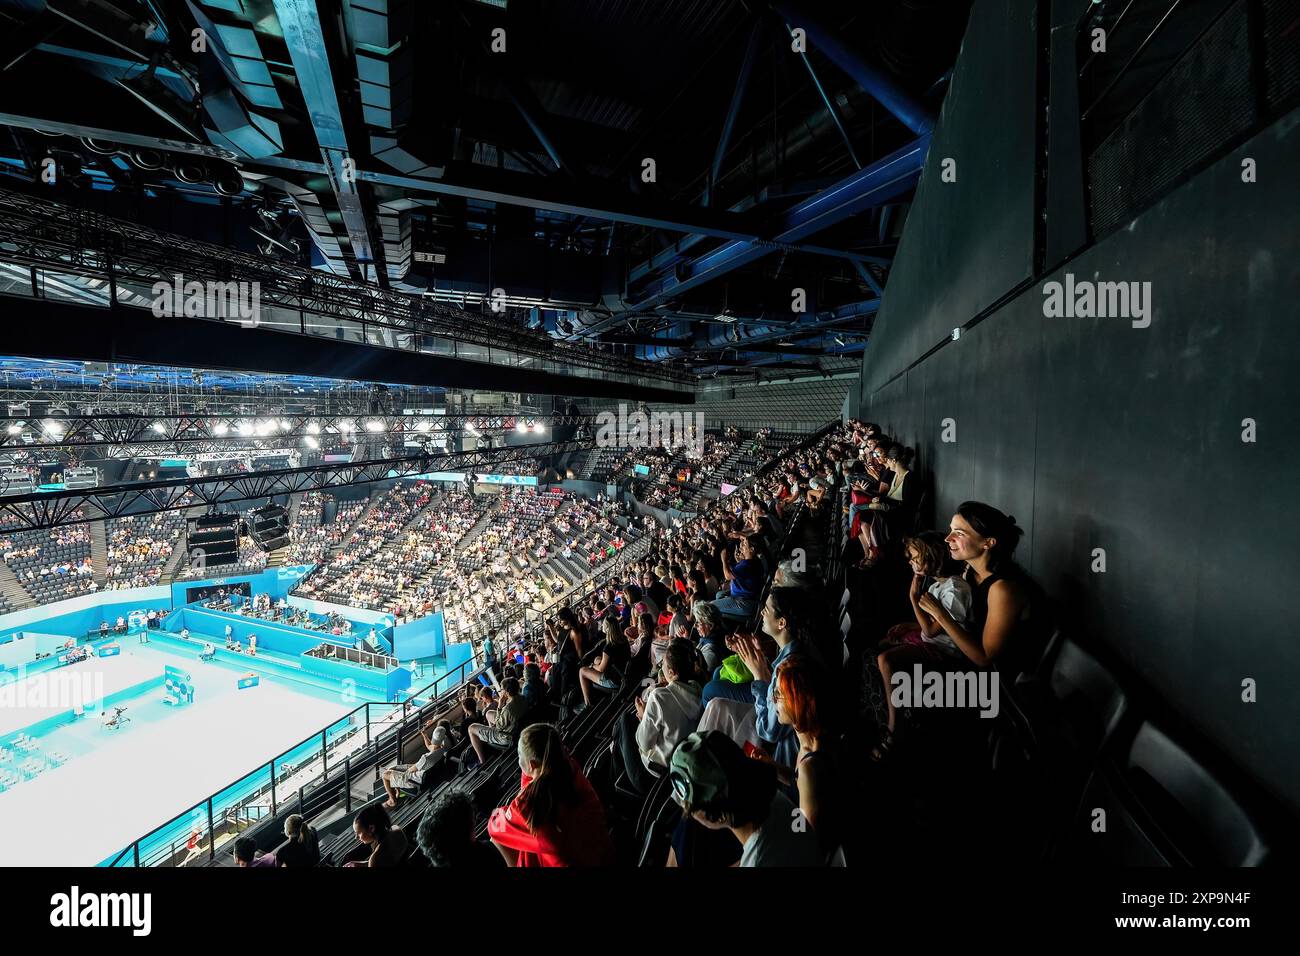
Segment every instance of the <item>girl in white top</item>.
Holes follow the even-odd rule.
[[[946,660],[964,660],[964,655],[935,619],[921,607],[922,594],[931,595],[954,620],[968,620],[972,604],[972,592],[967,582],[953,571],[944,539],[939,533],[927,531],[906,539],[905,548],[913,574],[908,594],[915,620],[897,625],[889,630],[880,645],[877,662],[883,684],[888,717],[881,741],[873,752],[873,759],[882,760],[892,746],[897,713],[894,705],[892,677],[896,673],[910,673],[916,664],[941,664]],[[923,586],[928,577],[933,582],[927,587]]]

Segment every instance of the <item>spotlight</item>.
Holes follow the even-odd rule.
[[[165,429],[164,425],[160,422],[156,422],[152,424],[152,429],[156,434],[161,434],[165,433]]]
[[[517,425],[517,431],[521,433],[526,433],[529,429],[529,425],[521,420]]]
[[[544,423],[539,422],[534,425],[534,431],[538,434],[545,434],[546,428]]]
[[[378,420],[370,420],[365,423],[365,430],[372,433],[380,433],[384,431],[385,427],[383,422]]]
[[[245,421],[238,424],[238,432],[241,436],[248,437],[254,434],[254,425],[250,422]]]
[[[430,422],[426,421],[420,421],[416,426],[416,430],[423,432],[428,432],[432,426]]]
[[[290,422],[282,419],[279,424],[281,429],[286,432],[291,430],[292,426]]]
[[[8,435],[18,435],[21,431],[21,424],[10,424],[7,429]]]
[[[315,449],[319,449],[320,445],[317,439],[309,435],[304,436],[303,442],[310,448]]]
[[[320,433],[320,427],[316,422],[312,422],[307,425],[306,431],[310,434],[315,435]]]
[[[227,434],[230,428],[224,423],[219,423],[215,425],[213,430],[216,435],[223,436]]]

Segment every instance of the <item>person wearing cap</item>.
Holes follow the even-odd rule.
[[[748,757],[737,744],[720,731],[693,732],[673,751],[669,775],[674,797],[683,808],[684,820],[712,830],[729,830],[741,846],[740,867],[812,867],[825,865],[817,834],[802,820],[799,808],[779,788],[775,769],[766,762]]]
[[[446,752],[454,743],[450,721],[442,720],[435,727],[430,720],[419,730],[427,750],[414,765],[397,765],[383,771],[381,779],[388,798],[384,806],[391,809],[397,805],[397,789],[422,785],[425,775],[442,761]]]

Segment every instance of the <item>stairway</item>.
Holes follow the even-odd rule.
[[[91,552],[93,571],[93,579],[102,589],[107,579],[107,563],[106,520],[90,521]]]
[[[13,572],[6,563],[0,560],[0,594],[11,609],[15,610],[34,606],[36,602],[18,581]]]

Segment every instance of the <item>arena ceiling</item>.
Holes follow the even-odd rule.
[[[23,196],[57,203],[42,234],[0,235],[0,294],[29,296],[34,330],[45,319],[93,330],[108,287],[116,286],[115,306],[130,297],[130,273],[116,283],[84,260],[60,274],[59,252],[88,227],[81,210],[96,211],[95,236],[153,244],[148,258],[162,265],[168,249],[210,261],[213,246],[251,255],[296,277],[311,269],[331,296],[374,290],[359,306],[394,318],[356,343],[341,339],[311,374],[383,380],[384,355],[353,363],[344,355],[374,345],[432,355],[427,339],[463,335],[470,346],[525,356],[518,363],[439,355],[435,364],[393,362],[400,383],[499,386],[524,376],[531,391],[680,398],[699,374],[733,377],[816,369],[825,357],[859,355],[866,344],[970,4],[922,0],[836,5],[796,0],[202,0],[0,0],[0,189],[10,191],[6,220],[22,222]],[[80,360],[133,358],[162,365],[206,365],[228,342],[195,334],[170,350],[123,355],[124,326],[90,345],[113,356],[40,351],[35,331],[21,353]],[[291,374],[295,344],[263,331],[260,341],[217,365]]]

